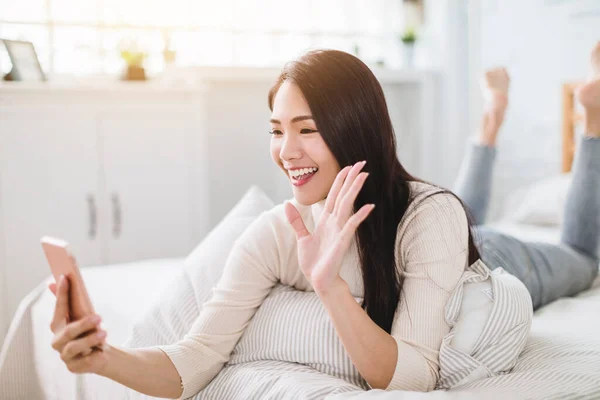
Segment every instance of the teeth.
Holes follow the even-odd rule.
[[[289,173],[292,178],[298,178],[299,176],[314,172],[315,172],[319,169],[317,168],[311,167],[313,168],[306,168],[294,170],[290,170]]]

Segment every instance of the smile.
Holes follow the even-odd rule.
[[[290,177],[291,181],[293,185],[298,187],[308,183],[317,172],[319,168],[306,168],[293,170],[289,170],[288,173]]]

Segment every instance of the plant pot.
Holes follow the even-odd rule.
[[[410,43],[411,44],[405,43],[404,42],[403,49],[403,65],[408,68],[410,68],[414,67],[414,44]]]
[[[122,79],[128,81],[142,81],[146,80],[146,76],[144,68],[140,66],[128,66]]]

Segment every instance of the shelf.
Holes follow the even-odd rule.
[[[281,70],[276,68],[218,67],[182,67],[156,78],[152,78],[147,81],[137,82],[120,81],[117,77],[108,75],[88,77],[61,76],[46,82],[0,82],[0,94],[31,92],[62,92],[66,91],[83,92],[104,92],[137,93],[160,92],[187,93],[202,92],[206,90],[205,83],[216,82],[251,82],[272,83],[277,77]],[[400,69],[396,70],[373,68],[372,70],[381,83],[420,83],[430,78],[436,73],[432,70],[408,69]]]

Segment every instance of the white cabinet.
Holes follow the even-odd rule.
[[[134,90],[113,95],[99,90],[92,93],[49,92],[42,96],[16,96],[9,100],[0,93],[0,345],[19,302],[50,273],[39,239],[46,234],[68,240],[80,267],[127,262],[153,258],[185,257],[208,230],[207,205],[202,196],[207,195],[202,137],[202,107],[188,91],[149,94]],[[44,104],[28,104],[29,99],[36,99]]]
[[[99,132],[102,149],[102,162],[104,194],[102,201],[108,211],[110,221],[104,263],[126,262],[152,258],[185,256],[192,246],[192,165],[190,144],[194,128],[188,122],[194,115],[183,113],[160,113],[150,116],[139,112],[118,114],[114,113],[103,116]]]
[[[92,119],[76,116],[68,120],[49,112],[30,113],[22,112],[0,112],[0,190],[4,239],[4,262],[10,268],[4,268],[3,302],[8,313],[12,314],[21,298],[49,273],[40,244],[41,235],[50,234],[68,239],[77,251],[77,257],[83,265],[100,263],[100,248],[98,244],[98,155]]]

